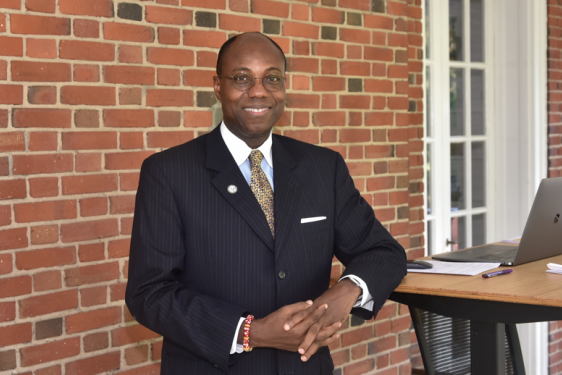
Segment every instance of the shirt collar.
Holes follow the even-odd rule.
[[[221,135],[226,145],[233,157],[237,165],[240,166],[247,160],[252,150],[245,142],[233,134],[226,126],[223,121],[221,122],[220,129]],[[273,168],[272,157],[272,133],[271,131],[267,139],[258,149],[264,156],[264,158],[270,167]]]

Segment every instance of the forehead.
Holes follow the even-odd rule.
[[[237,38],[227,51],[223,64],[223,72],[231,72],[235,70],[243,68],[258,71],[262,71],[273,68],[282,71],[284,70],[284,61],[281,53],[273,43],[261,35],[244,34]]]

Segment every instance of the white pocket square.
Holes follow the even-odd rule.
[[[313,222],[324,220],[326,220],[327,217],[325,216],[317,216],[319,217],[302,218],[301,220],[301,224]]]

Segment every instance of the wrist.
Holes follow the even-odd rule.
[[[363,292],[361,288],[351,280],[347,278],[340,281],[335,285],[342,288],[346,289],[346,293],[349,293],[351,299],[352,296],[354,301],[356,301]]]

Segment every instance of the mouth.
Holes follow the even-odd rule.
[[[258,108],[248,107],[243,110],[252,114],[258,115],[263,114],[267,112],[271,109],[270,107],[266,107]]]

